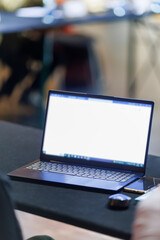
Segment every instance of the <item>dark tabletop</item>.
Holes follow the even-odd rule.
[[[68,186],[38,182],[32,182],[13,180],[11,182],[13,190],[13,197],[16,203],[16,207],[21,210],[53,219],[57,220],[88,229],[121,238],[129,239],[131,234],[131,228],[136,207],[134,199],[137,195],[135,194],[126,194],[132,197],[131,204],[127,210],[112,210],[107,207],[109,193],[92,190],[89,191],[87,188],[79,188]],[[0,158],[1,172],[5,173],[5,174],[34,160],[39,158],[40,148],[41,143],[42,131],[40,130],[0,121],[0,131],[1,135],[0,140]],[[158,171],[148,170],[152,167],[158,170],[157,165],[160,161],[160,158],[153,156],[148,157],[147,173],[148,175],[152,174],[159,178]]]

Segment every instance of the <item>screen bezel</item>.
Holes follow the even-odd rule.
[[[148,153],[149,143],[150,138],[152,121],[153,115],[154,103],[153,101],[136,99],[126,98],[115,97],[111,96],[97,95],[85,93],[63,91],[55,90],[50,90],[48,93],[48,97],[47,102],[45,115],[43,132],[42,139],[40,157],[41,160],[46,161],[51,161],[66,162],[66,158],[67,159],[67,163],[74,164],[90,166],[95,166],[95,165],[100,167],[113,168],[123,169],[131,171],[141,172],[145,173],[146,163]],[[75,159],[71,157],[69,158],[51,155],[44,154],[42,150],[43,146],[45,132],[45,128],[47,117],[49,101],[49,98],[51,94],[57,94],[75,96],[82,97],[82,98],[86,97],[99,99],[110,100],[126,102],[133,103],[146,104],[151,106],[151,112],[150,116],[149,129],[147,139],[146,149],[144,162],[144,166],[140,167],[141,166],[137,166],[121,164],[114,163],[100,162],[91,160]]]

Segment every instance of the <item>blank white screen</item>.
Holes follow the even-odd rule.
[[[88,158],[93,158],[119,161],[133,163],[144,163],[148,132],[151,110],[151,105],[146,106],[142,104],[133,104],[106,100],[92,99],[73,97],[69,98],[62,95],[57,95],[51,94],[48,107],[48,112],[46,122],[46,126],[43,145],[43,151],[45,154],[61,156],[67,155],[84,156]]]

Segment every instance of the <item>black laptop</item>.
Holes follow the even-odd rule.
[[[151,101],[121,98],[113,97],[61,91],[49,91],[46,112],[43,136],[40,155],[40,159],[9,173],[8,175],[28,179],[34,179],[46,181],[74,185],[92,188],[117,191],[138,178],[145,175],[145,171],[149,142],[154,103]]]

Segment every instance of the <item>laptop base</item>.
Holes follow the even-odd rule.
[[[25,168],[30,165],[39,161],[41,160],[37,160],[29,164],[19,168],[9,173],[8,172],[8,176],[17,178],[18,177],[23,179],[27,179],[40,180],[49,182],[66,184],[76,186],[80,186],[89,188],[93,188],[111,191],[117,191],[121,190],[124,186],[124,183],[112,181],[97,179],[90,178],[84,177],[73,176],[66,174],[55,173],[51,172],[43,171],[29,169]],[[130,182],[132,182],[141,177],[142,177],[142,174],[138,174],[133,177],[127,181],[125,183],[125,187]]]

